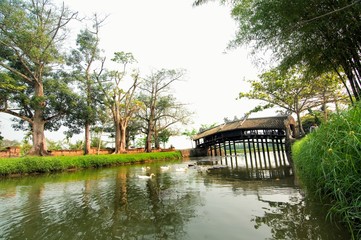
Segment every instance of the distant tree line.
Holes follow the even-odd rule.
[[[153,147],[159,147],[160,140],[178,133],[174,127],[176,124],[189,122],[191,114],[184,105],[175,99],[170,90],[173,82],[183,79],[186,72],[182,69],[164,69],[156,70],[144,77],[135,66],[137,62],[132,53],[120,51],[115,53],[109,63],[100,46],[100,29],[106,19],[94,14],[90,19],[80,18],[79,14],[62,5],[59,6],[48,0],[5,0],[0,2],[0,111],[14,116],[15,129],[31,132],[32,144],[28,154],[39,155],[48,155],[44,130],[57,131],[62,126],[67,127],[66,138],[84,132],[84,154],[88,153],[91,146],[91,133],[95,128],[98,134],[109,131],[115,138],[115,153],[124,152],[129,145],[129,140],[142,133],[146,135],[144,145],[145,151],[150,152]],[[69,22],[80,21],[86,26],[79,31],[73,48],[68,33]]]

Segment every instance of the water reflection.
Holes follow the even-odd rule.
[[[266,203],[268,207],[264,207],[264,214],[260,216],[256,216],[251,220],[255,223],[254,227],[257,229],[265,225],[269,226],[272,230],[272,238],[275,239],[350,239],[350,236],[339,229],[339,231],[332,231],[329,223],[325,222],[324,215],[326,210],[323,206],[319,206],[308,201],[304,200],[303,196],[295,196],[291,198],[286,202],[268,200],[260,195],[258,201]],[[340,227],[335,224],[334,227]]]
[[[206,172],[209,174],[217,174],[227,179],[229,178],[234,179],[248,180],[271,179],[276,179],[285,178],[293,175],[293,170],[288,162],[281,163],[277,163],[272,157],[268,158],[268,165],[264,165],[261,167],[254,167],[257,166],[254,159],[246,159],[243,157],[238,156],[238,157],[232,156],[234,157],[216,157],[198,158],[196,163],[197,169],[201,172]]]
[[[149,164],[145,173],[141,165],[59,174],[47,176],[28,177],[19,179],[5,179],[0,182],[0,239],[221,239],[349,239],[348,235],[326,221],[323,208],[305,198],[299,188],[295,186],[292,174],[276,173],[270,172],[266,174],[250,173],[241,166],[232,168],[220,162],[212,165],[218,167],[204,171],[196,166],[209,166],[201,159],[193,159],[186,162],[166,162]],[[155,177],[147,180],[139,179],[138,174],[154,173]],[[160,167],[167,164],[169,169]],[[176,171],[185,167],[186,171]]]

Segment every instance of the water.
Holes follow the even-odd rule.
[[[173,239],[316,239],[351,239],[344,228],[327,221],[324,207],[307,199],[297,185],[289,169],[275,171],[246,171],[242,168],[234,167],[218,167],[221,162],[216,162],[217,168],[207,171],[209,161],[197,162],[201,159],[192,159],[188,161],[163,162],[75,172],[0,180],[0,239]],[[140,179],[137,175],[145,175],[154,172],[156,176],[150,179]],[[170,169],[162,170],[162,165],[168,165]],[[200,166],[191,166],[198,162]]]

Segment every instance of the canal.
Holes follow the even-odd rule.
[[[4,179],[0,179],[0,239],[154,239],[228,239],[313,239],[327,240],[351,239],[344,227],[326,220],[326,207],[309,199],[297,183],[291,169],[286,167],[273,170],[250,169],[223,158],[206,157],[170,162],[155,162],[142,165],[132,165],[100,169],[93,169],[75,172]],[[150,175],[152,173],[156,175],[146,180],[138,176]]]

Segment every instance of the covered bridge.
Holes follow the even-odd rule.
[[[257,118],[252,118],[226,123],[200,133],[194,136],[193,137],[197,148],[207,150],[208,155],[215,156],[231,156],[240,154],[252,159],[264,159],[270,156],[271,151],[277,159],[285,161],[286,160],[285,153],[290,163],[290,145],[291,139],[295,137],[295,121],[292,116],[286,115],[288,116],[281,116]]]

